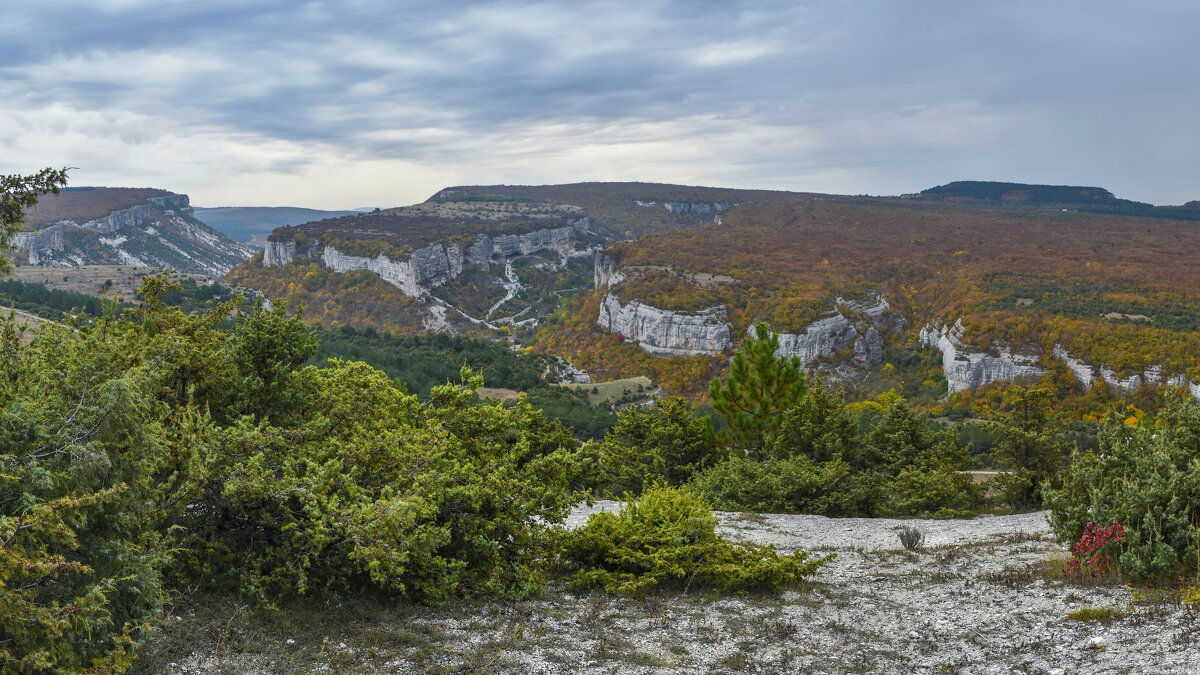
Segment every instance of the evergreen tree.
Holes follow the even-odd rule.
[[[798,405],[784,412],[779,432],[768,439],[765,454],[772,459],[782,459],[802,455],[816,462],[828,461],[840,456],[856,466],[859,462],[858,437],[858,422],[847,409],[842,394],[826,387],[821,379],[815,378],[809,383],[807,395]]]
[[[678,396],[657,400],[656,405],[647,410],[635,407],[621,414],[619,422],[599,446],[601,469],[606,489],[616,494],[628,491],[638,493],[654,482],[664,482],[671,485],[679,485],[690,479],[693,473],[711,465],[718,457],[709,418],[696,416],[685,399]]]
[[[725,445],[743,450],[751,455],[762,456],[769,437],[779,431],[785,411],[795,407],[806,397],[807,381],[799,357],[778,357],[779,337],[770,331],[766,323],[760,322],[754,328],[754,337],[745,340],[733,357],[729,375],[712,381],[709,391],[713,407],[727,423],[728,428],[718,435]]]
[[[1054,478],[1061,469],[1069,451],[1069,444],[1062,436],[1066,426],[1053,410],[1054,392],[1047,388],[1028,388],[1016,386],[1005,395],[1004,406],[1007,414],[1003,422],[994,426],[993,433],[997,446],[994,455],[1001,465],[1011,471],[1002,482],[1006,501],[1015,508],[1022,509],[1040,506],[1043,481]]]

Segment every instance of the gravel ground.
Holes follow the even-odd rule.
[[[1122,585],[1067,585],[1058,571],[1067,552],[1050,534],[1044,513],[950,521],[823,518],[814,516],[719,513],[721,534],[730,538],[837,555],[802,589],[769,595],[722,596],[704,593],[670,594],[639,600],[551,588],[534,599],[517,603],[466,604],[440,609],[411,608],[318,627],[293,639],[275,627],[248,640],[254,622],[230,622],[220,640],[243,646],[223,652],[195,638],[167,667],[142,672],[308,672],[426,673],[430,672],[599,673],[1200,673],[1200,612],[1172,601],[1154,602]],[[925,535],[925,548],[915,552],[902,550],[895,530],[902,525],[918,527]],[[1106,622],[1072,620],[1067,615],[1082,609],[1115,609],[1119,617]],[[567,525],[579,526],[591,512],[619,508],[614,502],[576,509]],[[166,637],[148,651],[161,659]],[[189,635],[185,617],[179,634]]]

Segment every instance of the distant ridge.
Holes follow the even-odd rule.
[[[1118,198],[1110,191],[1102,187],[1031,184],[987,181],[955,181],[901,197],[908,199],[963,202],[995,202],[1020,205],[1065,207],[1080,212],[1200,221],[1200,201],[1193,201],[1181,206],[1156,206],[1148,203]]]
[[[360,210],[323,210],[295,207],[249,207],[228,206],[224,207],[194,207],[194,213],[196,218],[236,240],[261,246],[265,243],[267,235],[276,227],[296,225],[308,222],[354,214]]]

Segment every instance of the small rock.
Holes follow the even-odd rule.
[[[921,634],[915,631],[910,631],[909,636],[910,638],[916,640],[921,640],[922,638]]]
[[[1055,668],[1057,669],[1052,669],[1048,671],[1048,675],[1065,675],[1065,670],[1060,668]]]
[[[285,644],[290,646],[296,644],[296,640],[290,638],[286,640]]]

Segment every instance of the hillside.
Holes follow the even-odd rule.
[[[270,232],[278,227],[302,224],[308,222],[351,215],[355,215],[356,211],[332,211],[293,207],[193,207],[194,216],[211,227],[238,241],[263,247]]]
[[[130,265],[169,269],[184,273],[220,276],[250,255],[254,249],[229,238],[195,218],[187,196],[156,189],[87,187],[65,189],[59,194],[45,196],[26,216],[27,231],[16,235],[17,264],[48,267],[71,267],[87,265]]]
[[[1061,361],[1085,387],[1100,378],[1127,389],[1167,380],[1179,384],[1200,379],[1200,298],[1196,297],[1200,272],[1192,262],[1200,251],[1200,231],[1192,223],[1055,210],[887,199],[844,201],[811,199],[744,206],[730,212],[722,225],[658,234],[609,246],[596,261],[596,292],[578,302],[545,332],[538,348],[563,355],[596,375],[618,377],[656,370],[662,356],[702,373],[734,345],[755,321],[763,320],[784,334],[783,348],[812,364],[849,365],[862,375],[931,346],[942,353],[941,381],[929,381],[931,395],[973,389],[990,382],[1044,374]]]
[[[938,201],[973,202],[1002,202],[1012,205],[1021,205],[1064,208],[1091,213],[1102,213],[1182,220],[1200,220],[1200,204],[1193,202],[1179,206],[1157,206],[1147,203],[1118,198],[1105,188],[1080,186],[1058,186],[986,181],[956,181],[904,197],[910,199]]]
[[[247,262],[232,273],[237,283],[265,292],[270,297],[306,305],[312,318],[329,328],[346,325],[404,331],[512,333],[524,336],[558,307],[563,297],[591,285],[591,247],[628,236],[722,222],[722,214],[740,204],[798,197],[792,193],[636,183],[588,183],[550,186],[475,186],[445,188],[424,203],[281,227],[271,233],[262,258]],[[380,279],[396,289],[383,288],[372,279]]]
[[[701,396],[706,381],[725,367],[726,355],[758,320],[783,333],[783,350],[865,392],[898,387],[926,401],[1000,382],[1069,371],[1081,392],[1100,380],[1127,392],[1167,382],[1200,389],[1200,300],[1195,293],[1200,275],[1192,262],[1200,251],[1200,231],[1188,220],[1164,218],[1165,208],[1119,199],[1103,188],[963,181],[899,198],[826,195],[630,183],[445,188],[424,204],[279,228],[262,257],[239,267],[230,278],[271,297],[305,304],[312,319],[330,328],[345,325],[409,332],[506,333],[570,360],[603,380],[648,375],[667,390]],[[1152,216],[1092,212],[1125,208],[1156,210]],[[630,232],[652,232],[638,239],[623,238]]]
[[[539,201],[581,207],[595,221],[617,238],[636,237],[655,232],[681,229],[720,221],[722,213],[736,205],[794,198],[800,194],[782,191],[752,190],[635,182],[590,182],[571,184],[535,186],[502,185],[449,187],[434,195],[429,201],[434,202],[500,199]]]

